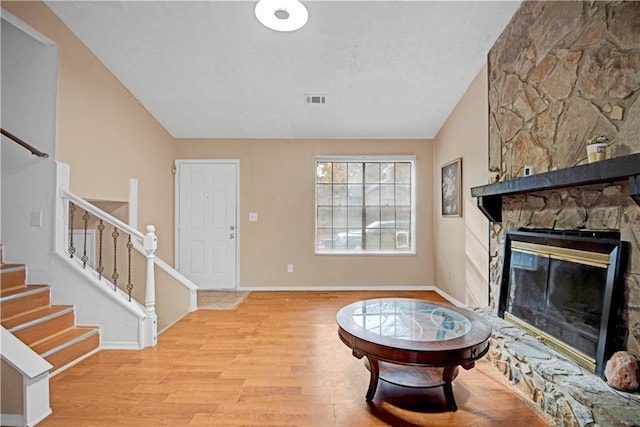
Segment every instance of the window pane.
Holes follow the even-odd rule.
[[[362,184],[357,184],[353,185],[348,185],[348,204],[352,206],[356,205],[357,206],[362,206]]]
[[[318,228],[332,228],[332,207],[318,207],[318,215],[317,224]]]
[[[380,164],[381,174],[381,179],[380,181],[384,183],[391,183],[395,182],[395,163],[382,163]]]
[[[396,163],[396,183],[402,183],[411,184],[411,163]]]
[[[334,161],[333,166],[333,182],[336,183],[346,183],[347,181],[347,163],[335,163]]]
[[[347,205],[347,186],[343,184],[334,184],[333,187],[333,205],[339,206]]]
[[[377,184],[373,184],[371,185],[366,185],[365,190],[365,202],[367,206],[378,206],[380,203],[380,186]]]
[[[334,228],[338,228],[347,227],[347,208],[345,207],[334,207],[333,210],[333,226]]]
[[[411,193],[409,185],[396,185],[396,189],[395,196],[396,194],[395,202],[396,206],[411,206]]]
[[[347,244],[347,249],[362,249],[362,230],[360,229],[351,229],[348,231]]]
[[[317,189],[317,202],[319,206],[324,205],[324,206],[331,205],[332,201],[332,188],[331,184],[318,184]]]
[[[363,163],[348,163],[348,183],[363,183]]]
[[[380,163],[365,163],[365,183],[380,183]]]
[[[361,207],[355,208],[349,207],[348,210],[348,227],[351,228],[361,228],[362,226],[362,209]]]
[[[317,218],[316,250],[330,252],[334,250],[344,253],[366,251],[404,252],[413,248],[411,231],[412,213],[414,209],[412,197],[413,171],[414,164],[409,161],[390,162],[368,161],[351,160],[346,161],[328,162],[316,162],[317,183],[316,188]]]
[[[317,163],[316,169],[317,179],[317,183],[332,183],[332,163],[328,162],[326,163]]]
[[[380,249],[380,230],[378,229],[367,229],[366,232],[366,249]]]
[[[395,207],[381,207],[381,228],[395,228]]]
[[[380,248],[384,250],[392,250],[396,248],[395,236],[396,232],[394,229],[381,229],[381,235]]]
[[[320,229],[319,227],[317,235],[317,249],[331,249],[333,246],[332,229]]]
[[[347,236],[346,229],[334,229],[333,240],[333,248],[336,249],[346,249],[347,247]]]
[[[409,249],[410,247],[410,230],[408,229],[400,229],[396,230],[396,248],[399,249]]]
[[[380,204],[383,206],[389,206],[395,204],[395,185],[383,184],[381,187],[381,199]]]
[[[373,224],[380,221],[380,208],[378,207],[367,207],[365,211],[366,219],[365,221],[367,225],[367,227],[374,227],[378,226],[379,228],[379,224]]]
[[[401,208],[396,208],[396,220],[399,224],[403,223],[408,224],[410,224],[411,215],[411,211],[410,208],[406,207],[399,207]],[[407,227],[410,225],[402,225],[402,227]]]

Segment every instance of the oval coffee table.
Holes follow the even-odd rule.
[[[478,315],[468,310],[449,305],[424,300],[404,298],[382,298],[355,302],[344,307],[337,313],[338,333],[341,340],[351,349],[354,356],[359,359],[366,356],[368,368],[371,374],[366,399],[371,402],[375,394],[379,380],[406,387],[427,388],[442,386],[448,407],[452,412],[457,410],[451,383],[457,375],[459,365],[468,370],[474,367],[475,361],[488,353],[491,326]]]

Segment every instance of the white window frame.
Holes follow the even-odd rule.
[[[386,255],[403,256],[416,254],[416,193],[417,182],[416,175],[416,155],[320,155],[315,157],[313,165],[314,177],[314,198],[315,202],[314,217],[314,251],[316,255],[348,255],[352,256],[373,255]],[[336,249],[319,249],[318,234],[318,200],[317,165],[323,162],[400,162],[411,163],[411,206],[410,210],[411,220],[410,222],[411,244],[410,248],[406,250],[396,250]]]

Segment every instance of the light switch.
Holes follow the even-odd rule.
[[[36,227],[41,227],[42,225],[42,211],[32,211],[31,214],[31,226]]]
[[[257,222],[258,220],[258,213],[256,212],[250,212],[249,215],[249,222]]]

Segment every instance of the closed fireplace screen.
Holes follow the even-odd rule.
[[[592,371],[600,373],[603,358],[609,356],[614,351],[621,290],[621,284],[618,275],[622,243],[618,240],[564,236],[535,232],[513,232],[507,234],[504,269],[500,300],[499,315],[523,327],[546,343],[564,353]]]

